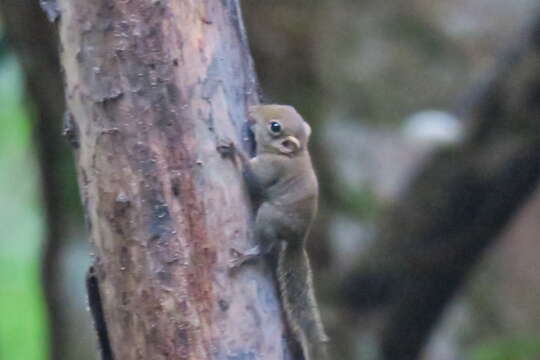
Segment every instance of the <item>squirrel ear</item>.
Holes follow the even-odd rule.
[[[306,122],[304,120],[304,126],[308,139],[310,136],[312,131],[310,125]]]
[[[291,136],[287,136],[287,137],[279,141],[279,150],[284,154],[290,154],[295,152],[299,150],[301,147],[300,141],[295,137]]]

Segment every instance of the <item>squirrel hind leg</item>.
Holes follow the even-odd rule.
[[[229,264],[229,270],[233,270],[237,269],[246,264],[252,262],[259,260],[263,256],[259,245],[257,245],[243,252],[241,252],[235,249],[231,249],[231,253],[233,257]]]
[[[265,256],[271,253],[274,247],[274,243],[268,242],[270,243],[263,244],[261,243],[243,252],[241,252],[235,249],[230,249],[233,257],[229,264],[229,269],[233,271],[241,267],[246,264],[258,261]]]

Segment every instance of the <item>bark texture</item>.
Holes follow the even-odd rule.
[[[239,6],[236,0],[173,1],[159,0],[60,0],[62,60],[66,76],[69,133],[74,141],[81,192],[88,219],[91,240],[95,247],[95,269],[111,346],[115,359],[288,359],[289,355],[279,303],[268,269],[263,264],[246,268],[233,276],[229,275],[230,248],[244,249],[251,246],[250,207],[240,174],[230,160],[222,158],[215,149],[221,139],[228,138],[249,148],[249,139],[245,136],[246,106],[257,101],[255,79],[243,29]]]
[[[444,149],[435,154],[413,181],[404,195],[380,225],[380,232],[374,246],[361,260],[357,271],[350,276],[343,287],[343,294],[357,311],[366,311],[375,304],[385,303],[390,306],[382,334],[382,351],[384,360],[409,360],[416,359],[446,305],[452,298],[486,248],[492,244],[539,184],[540,171],[540,15],[536,21],[511,52],[502,58],[492,77],[472,96],[474,100],[465,116],[469,122],[471,129],[464,143],[456,147]]]

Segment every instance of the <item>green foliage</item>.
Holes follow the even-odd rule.
[[[42,360],[46,351],[47,338],[44,323],[44,312],[41,295],[39,273],[39,249],[42,232],[42,222],[38,195],[36,190],[37,176],[34,155],[31,149],[30,123],[22,99],[22,76],[14,58],[10,57],[0,64],[0,227],[2,233],[0,243],[0,359]]]
[[[536,336],[526,336],[520,337],[499,339],[495,341],[484,342],[472,348],[470,352],[470,360],[535,360],[540,358],[540,335]]]

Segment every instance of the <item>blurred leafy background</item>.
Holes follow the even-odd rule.
[[[47,347],[47,336],[44,324],[44,309],[39,277],[40,261],[40,242],[43,232],[43,221],[37,184],[38,179],[31,138],[31,126],[23,95],[23,87],[21,70],[12,54],[4,57],[0,63],[0,199],[0,228],[2,232],[0,244],[0,312],[2,320],[0,324],[0,359],[26,359],[33,360],[44,359]]]
[[[536,0],[464,0],[438,3],[426,0],[388,2],[339,0],[327,2],[321,0],[265,1],[243,0],[244,13],[256,65],[267,100],[291,104],[299,108],[314,127],[313,150],[323,189],[323,200],[315,248],[311,248],[317,270],[317,281],[326,321],[334,338],[340,339],[340,359],[377,359],[384,307],[351,316],[345,314],[331,286],[341,274],[349,272],[373,244],[380,219],[407,189],[410,180],[438,148],[460,144],[468,125],[458,114],[474,94],[475,84],[482,83],[493,68],[498,54],[520,42],[523,27],[535,14]],[[51,353],[50,315],[44,302],[42,254],[47,228],[39,155],[36,104],[25,94],[25,75],[15,54],[18,44],[2,42],[0,66],[0,299],[0,359],[45,360]],[[481,259],[431,335],[422,358],[428,360],[534,360],[540,358],[540,267],[537,260],[540,249],[537,237],[539,231],[540,193],[532,194],[499,239]],[[54,279],[60,284],[55,303],[60,312],[61,350],[54,359],[95,359],[95,345],[85,301],[83,281],[89,258],[71,167],[60,164],[61,189],[66,205],[58,216],[64,219],[58,269]],[[26,1],[6,1],[0,7],[5,16],[30,4]],[[5,20],[0,36],[5,39],[7,26],[15,26]],[[53,127],[59,134],[62,120],[59,116]],[[64,155],[63,164],[72,160]]]

